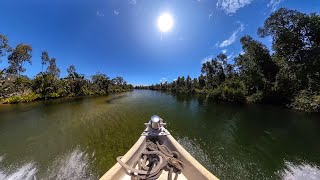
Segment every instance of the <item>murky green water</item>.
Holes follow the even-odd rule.
[[[115,163],[115,158],[125,153],[135,142],[144,128],[143,124],[152,114],[159,114],[168,124],[168,128],[179,142],[206,167],[217,176],[222,179],[320,179],[320,115],[311,115],[294,112],[276,107],[251,105],[237,105],[217,104],[201,96],[172,95],[153,91],[138,90],[131,92],[111,95],[106,97],[96,97],[58,100],[47,102],[38,102],[27,104],[0,106],[0,179],[97,179]]]

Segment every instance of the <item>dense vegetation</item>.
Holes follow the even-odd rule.
[[[178,77],[176,81],[148,86],[140,86],[135,88],[169,91],[181,93],[205,93],[209,96],[215,99],[240,103],[246,102],[284,104],[294,109],[311,112],[320,111],[320,16],[314,13],[310,14],[306,14],[293,10],[282,8],[271,14],[267,19],[262,27],[258,29],[258,35],[263,38],[272,38],[272,52],[270,52],[266,46],[249,36],[243,36],[240,41],[244,52],[234,58],[234,63],[230,64],[230,61],[225,54],[220,54],[215,58],[202,64],[201,75],[197,78],[191,79],[190,76],[184,77]]]
[[[93,95],[104,95],[110,92],[118,92],[132,90],[133,86],[129,84],[121,77],[117,77],[110,79],[106,74],[98,73],[86,79],[84,74],[79,74],[76,70],[75,66],[71,65],[67,70],[68,74],[67,77],[60,78],[60,69],[57,67],[55,58],[50,58],[48,52],[42,52],[41,59],[42,71],[36,75],[33,79],[21,74],[26,71],[23,64],[27,63],[31,64],[32,60],[32,47],[27,44],[18,44],[15,48],[11,48],[8,43],[8,38],[0,34],[0,61],[3,57],[7,57],[9,67],[4,69],[0,69],[0,103],[9,103],[28,102],[40,99],[48,99],[64,97],[84,96]]]

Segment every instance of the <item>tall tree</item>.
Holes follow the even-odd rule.
[[[44,67],[50,60],[49,56],[47,51],[43,51],[41,57],[42,71],[43,73],[43,69]]]
[[[10,52],[11,50],[11,48],[8,44],[8,38],[5,36],[1,34],[0,35],[0,61],[2,57],[6,55],[6,53]]]
[[[97,73],[91,77],[92,81],[94,85],[97,85],[97,89],[94,91],[100,91],[97,93],[101,94],[104,94],[108,92],[109,83],[110,81],[109,82],[109,77],[105,74],[99,73]]]
[[[126,84],[125,80],[121,77],[116,77],[112,79],[112,82],[116,85],[120,85],[118,86]]]
[[[273,40],[272,45],[274,52],[274,59],[277,60],[280,67],[280,72],[277,77],[277,81],[278,89],[283,89],[287,91],[286,94],[291,95],[297,90],[308,89],[311,91],[317,91],[320,87],[320,76],[319,72],[320,68],[320,16],[316,14],[312,14],[308,15],[294,10],[290,10],[282,8],[271,14],[264,23],[264,26],[258,29],[258,33],[261,37],[272,36]]]
[[[18,75],[19,78],[21,73],[21,72],[25,72],[26,69],[23,67],[23,63],[28,62],[30,65],[31,63],[32,54],[31,56],[32,51],[32,47],[30,45],[24,44],[19,44],[12,52],[8,57],[8,61],[10,65],[9,67],[9,71],[10,73]]]
[[[47,72],[51,75],[57,78],[58,78],[60,74],[60,70],[57,66],[56,64],[56,60],[55,58],[51,58],[49,61],[49,66],[47,68]]]
[[[267,48],[261,43],[253,39],[249,36],[245,36],[240,39],[244,53],[239,55],[240,56],[236,58],[236,62],[240,72],[241,77],[243,78],[247,87],[249,94],[254,93],[258,91],[265,91],[268,85],[274,82],[276,75],[278,71],[278,67],[272,59]]]

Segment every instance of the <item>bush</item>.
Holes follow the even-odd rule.
[[[255,93],[248,97],[247,96],[247,101],[253,103],[261,103],[263,99],[264,96],[262,91],[259,91]]]
[[[320,110],[320,95],[316,94],[313,94],[305,90],[301,91],[300,91],[298,95],[294,98],[294,100],[289,106],[294,109],[296,110],[310,112],[319,112]]]
[[[7,98],[3,99],[3,103],[6,104],[10,104],[21,103],[21,102],[25,103],[34,101],[41,98],[42,97],[38,94],[34,94],[36,93],[32,92],[30,93],[19,95],[12,96]]]
[[[220,85],[216,88],[212,90],[208,90],[208,96],[216,100],[230,101],[231,102],[242,103],[246,101],[245,94],[245,87],[243,82],[236,79],[229,79]]]

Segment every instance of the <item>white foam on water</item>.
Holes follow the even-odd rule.
[[[4,155],[0,156],[0,164],[4,158]]]
[[[210,169],[214,167],[214,166],[211,162],[210,158],[206,152],[202,149],[201,149],[200,145],[195,142],[195,140],[192,140],[187,137],[182,137],[184,138],[179,138],[177,141],[196,159],[202,164],[208,168]]]
[[[43,179],[47,179],[66,180],[64,179],[73,180],[84,179],[88,180],[94,178],[92,174],[88,172],[89,170],[89,158],[87,154],[81,151],[77,148],[74,151],[69,154],[68,155],[57,158],[53,163],[52,167],[49,168],[47,172],[47,178]]]
[[[319,180],[320,178],[320,168],[318,167],[307,164],[296,165],[292,164],[294,163],[286,162],[286,168],[279,173],[281,178],[284,180]]]
[[[6,170],[0,170],[0,179],[3,180],[36,180],[36,179],[35,175],[37,171],[37,167],[36,167],[35,163],[28,163],[18,168],[16,168],[13,172],[5,169]]]
[[[0,172],[0,180],[48,180],[89,180],[98,178],[93,175],[93,174],[89,172],[89,158],[87,154],[83,152],[78,148],[70,153],[58,157],[54,161],[47,169],[45,168],[43,173],[40,172],[35,162],[30,162],[16,168],[13,166],[5,167],[1,167]],[[0,162],[6,158],[4,156],[0,156]]]

